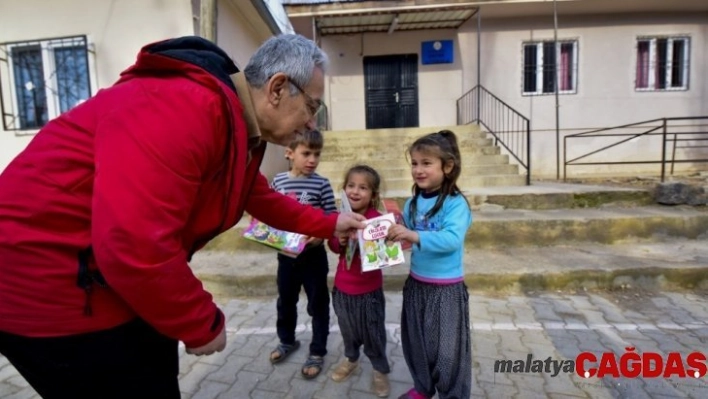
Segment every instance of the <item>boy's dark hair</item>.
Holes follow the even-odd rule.
[[[316,129],[311,130],[307,130],[304,134],[298,135],[298,138],[289,143],[288,147],[294,151],[299,145],[303,145],[309,148],[309,149],[318,150],[323,148],[324,141],[322,133]]]
[[[408,148],[408,154],[415,152],[424,152],[438,157],[441,161],[442,166],[444,171],[445,166],[452,162],[452,169],[449,173],[445,173],[443,182],[436,202],[432,208],[424,215],[429,218],[436,214],[441,208],[447,196],[452,196],[461,195],[462,193],[456,183],[461,173],[461,156],[456,136],[451,130],[443,130],[438,132],[429,134],[419,138]],[[417,198],[422,191],[415,183],[412,188],[413,192],[413,198],[410,202],[410,215],[412,225],[415,225],[415,219]],[[469,206],[467,199],[463,197]]]
[[[344,190],[348,181],[352,174],[358,173],[368,175],[368,181],[371,186],[372,192],[372,196],[370,206],[376,207],[376,203],[377,205],[380,200],[381,186],[381,178],[379,174],[375,169],[368,165],[363,164],[359,164],[350,168],[345,174],[344,179],[342,185],[342,190]]]

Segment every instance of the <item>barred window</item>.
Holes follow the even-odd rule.
[[[3,124],[5,130],[28,130],[41,128],[50,120],[89,98],[91,94],[88,59],[88,52],[86,36],[0,44],[0,75],[7,75],[2,84]]]
[[[557,49],[554,41],[528,42],[523,44],[523,57],[524,61],[523,76],[523,95],[529,95],[554,93],[557,84],[560,93],[569,94],[576,93],[578,56],[577,51],[577,40],[570,41],[559,41]],[[556,69],[558,72],[558,78],[556,83]]]
[[[655,91],[688,90],[689,56],[689,37],[656,37],[648,38],[637,38],[637,57],[635,89],[639,91]]]

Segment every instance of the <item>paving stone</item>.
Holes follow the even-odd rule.
[[[229,390],[219,395],[217,399],[231,399],[245,397],[250,397],[250,393],[255,389],[256,385],[267,377],[268,375],[246,371],[241,371],[236,376],[236,378],[233,384]]]
[[[265,373],[258,373],[267,376],[257,384],[256,388],[262,390],[274,392],[280,392],[284,394],[288,392],[289,390],[290,381],[296,378],[304,380],[300,371],[301,365],[284,362],[277,365],[277,366],[273,372]],[[325,375],[321,374],[315,379],[321,381],[325,379]]]
[[[211,373],[207,378],[210,380],[228,384],[234,382],[238,374],[243,368],[247,364],[251,363],[255,359],[243,356],[239,354],[233,354],[227,358],[225,363],[217,370]]]
[[[180,379],[180,391],[188,393],[194,393],[198,391],[201,383],[209,374],[219,369],[218,366],[202,363],[198,363],[193,366],[189,372],[183,375]]]
[[[629,323],[629,320],[624,316],[619,308],[613,303],[602,297],[598,295],[590,295],[590,301],[603,313],[605,320],[611,323]]]
[[[232,385],[214,381],[205,380],[201,383],[198,391],[192,395],[190,399],[215,399],[222,393],[228,390]]]
[[[406,364],[404,359],[401,357],[397,357],[390,359],[390,365],[391,371],[389,374],[389,381],[396,381],[404,383],[411,381],[411,377],[410,372]]]
[[[501,338],[501,346],[503,349],[503,351],[512,351],[526,353],[528,352],[528,348],[521,342],[522,331],[502,331],[497,333]]]
[[[251,390],[249,398],[252,399],[272,399],[282,397],[284,397],[284,395],[278,392],[273,392],[264,390],[256,389],[252,391]]]
[[[543,378],[545,379],[545,390],[550,396],[555,395],[560,395],[566,397],[587,397],[587,394],[580,389],[572,379],[575,374],[569,375],[562,372],[554,377],[548,374],[543,374]]]
[[[340,383],[335,382],[330,379],[332,378],[327,378],[314,393],[313,399],[345,398],[347,396],[350,385],[351,384],[347,381]]]
[[[277,338],[269,334],[263,334],[259,335],[253,334],[246,337],[247,341],[239,350],[239,354],[252,358],[263,357],[267,359],[270,353],[271,349],[277,345]],[[302,351],[302,346],[299,351]]]
[[[493,372],[497,360],[525,360],[530,352],[536,360],[574,360],[583,349],[598,353],[611,352],[621,356],[629,345],[636,347],[638,353],[676,351],[686,353],[708,347],[708,302],[704,296],[687,293],[645,293],[646,298],[616,302],[598,294],[566,294],[555,292],[535,296],[513,295],[489,297],[478,293],[470,296],[472,328],[473,378],[472,397],[497,398],[561,397],[565,398],[708,397],[708,379],[613,379],[581,378],[573,373],[562,373],[553,378],[549,373],[509,374]],[[261,398],[286,399],[327,398],[371,398],[371,363],[362,353],[362,370],[344,383],[334,383],[330,378],[333,368],[342,357],[342,342],[333,313],[328,349],[323,373],[311,382],[300,375],[300,369],[307,355],[311,335],[310,318],[304,315],[305,299],[298,304],[300,316],[297,336],[303,347],[281,364],[273,367],[267,357],[277,343],[275,331],[275,298],[240,298],[224,303],[227,325],[227,349],[221,353],[206,357],[188,356],[183,345],[179,346],[180,386],[184,399],[216,398],[220,399]],[[404,359],[400,342],[400,316],[401,294],[387,292],[387,352],[391,366],[391,397],[397,397],[412,387],[412,380]],[[0,356],[0,399],[38,397],[6,359]],[[473,318],[473,312],[490,316]]]
[[[24,388],[22,388],[8,382],[7,381],[1,384],[0,385],[0,398],[3,398],[8,397],[18,392]]]
[[[7,396],[3,396],[3,399],[41,399],[37,393],[32,388],[28,387],[20,390]]]
[[[546,335],[544,331],[530,330],[523,330],[522,329],[523,333],[520,339],[522,344],[527,347],[531,348],[531,345],[541,345],[546,346],[550,345],[550,340]]]
[[[515,396],[519,394],[519,390],[516,386],[512,385],[502,384],[497,384],[485,382],[479,382],[481,388],[483,389],[490,398],[510,398]]]
[[[286,398],[299,399],[309,399],[314,397],[316,392],[324,385],[324,382],[319,382],[299,379],[293,378],[290,383],[290,390],[286,396]]]
[[[241,353],[242,344],[231,342],[231,338],[233,338],[233,334],[229,334],[231,335],[227,335],[227,344],[224,350],[209,356],[198,357],[200,362],[203,363],[219,366],[223,366],[226,362],[229,356],[235,352]]]

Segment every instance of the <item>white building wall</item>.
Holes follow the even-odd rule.
[[[708,14],[702,13],[621,14],[560,16],[558,38],[578,40],[578,77],[576,94],[560,94],[560,135],[562,163],[562,137],[582,131],[639,122],[656,118],[708,115],[708,80],[704,78],[708,63]],[[456,100],[477,83],[477,22],[474,16],[457,30],[439,30],[326,36],[320,38],[321,46],[330,56],[332,62],[325,93],[333,130],[365,129],[365,108],[363,66],[363,56],[414,53],[419,55],[419,93],[420,127],[456,124]],[[554,95],[523,96],[522,91],[523,42],[553,40],[553,16],[485,19],[482,6],[481,67],[481,83],[494,94],[531,120],[533,175],[537,177],[556,177],[557,168]],[[652,92],[635,90],[636,56],[636,38],[642,36],[661,36],[682,35],[690,37],[689,88],[683,91]],[[658,140],[643,140],[599,154],[593,161],[658,159],[661,148]],[[420,64],[420,45],[421,41],[454,39],[454,64],[424,65]],[[657,174],[660,165],[645,165],[574,167],[570,170],[577,174]],[[607,139],[595,139],[588,141],[577,141],[569,156],[577,155],[588,148],[598,148],[608,144]],[[307,19],[293,24],[304,33],[307,29]],[[676,167],[705,169],[706,165],[684,165]],[[708,153],[691,155],[706,157]]]
[[[121,71],[133,63],[140,48],[148,43],[176,36],[194,34],[191,5],[189,0],[131,0],[109,1],[83,0],[54,0],[50,2],[43,0],[1,0],[0,5],[0,43],[46,39],[70,36],[87,35],[89,48],[94,53],[89,56],[92,94],[100,88],[109,86],[117,80]],[[5,132],[0,123],[0,171],[28,144],[36,131]],[[10,84],[5,72],[7,68],[1,68],[0,83],[5,90]],[[7,107],[9,99],[4,99]]]
[[[363,56],[402,54],[418,54],[418,76],[419,126],[429,127],[455,125],[456,119],[456,100],[462,95],[462,65],[456,30],[451,30],[394,32],[390,35],[383,33],[371,33],[354,35],[325,36],[321,38],[321,46],[330,56],[331,66],[328,74],[325,97],[329,110],[332,130],[366,129],[365,91],[363,71]],[[454,40],[454,63],[450,64],[421,65],[421,42],[434,40]]]
[[[272,33],[262,21],[254,8],[249,4],[240,0],[219,0],[217,4],[217,44],[229,54],[241,71],[245,68],[251,56],[265,40],[272,36]],[[261,167],[261,171],[269,179],[279,172],[287,171],[289,166],[284,157],[285,147],[269,143]]]
[[[194,34],[195,18],[190,0],[130,0],[108,1],[82,0],[53,0],[50,8],[44,0],[0,0],[0,43],[35,40],[87,34],[89,49],[93,52],[89,57],[92,95],[96,93],[98,89],[112,85],[118,78],[120,73],[133,63],[140,48],[152,42],[175,37]],[[253,53],[272,33],[257,12],[249,2],[238,0],[217,0],[217,42],[234,60],[240,68],[244,67]],[[3,131],[0,122],[0,172],[29,142],[38,130],[14,131]],[[262,169],[269,176],[279,171],[287,169],[282,147],[269,145]],[[4,66],[0,71],[0,83],[4,89],[10,85]],[[6,107],[10,99],[5,99]]]
[[[559,98],[561,136],[591,129],[616,126],[657,118],[708,115],[708,83],[704,75],[708,66],[708,14],[694,15],[643,15],[629,14],[563,17],[559,21],[558,39],[578,39],[578,81],[576,94],[561,94]],[[522,96],[523,41],[553,40],[553,18],[482,19],[481,84],[518,111],[532,120],[533,175],[539,177],[556,177],[555,95]],[[690,37],[690,72],[688,90],[667,92],[635,92],[636,42],[637,36],[658,36],[662,35],[686,35]],[[465,90],[472,88],[477,82],[477,23],[473,18],[460,28],[459,39],[462,49],[463,79]],[[639,140],[629,145],[599,155],[595,160],[625,160],[658,159],[661,149],[659,140]],[[658,173],[660,165],[634,165],[625,167],[613,166],[573,167],[571,171],[582,174],[613,174]],[[607,140],[582,141],[581,148],[596,148],[608,144]]]

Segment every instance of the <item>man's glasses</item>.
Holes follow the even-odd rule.
[[[324,109],[324,105],[321,100],[315,100],[300,87],[292,78],[288,77],[289,82],[296,88],[298,89],[305,98],[305,103],[309,113],[314,118]]]

